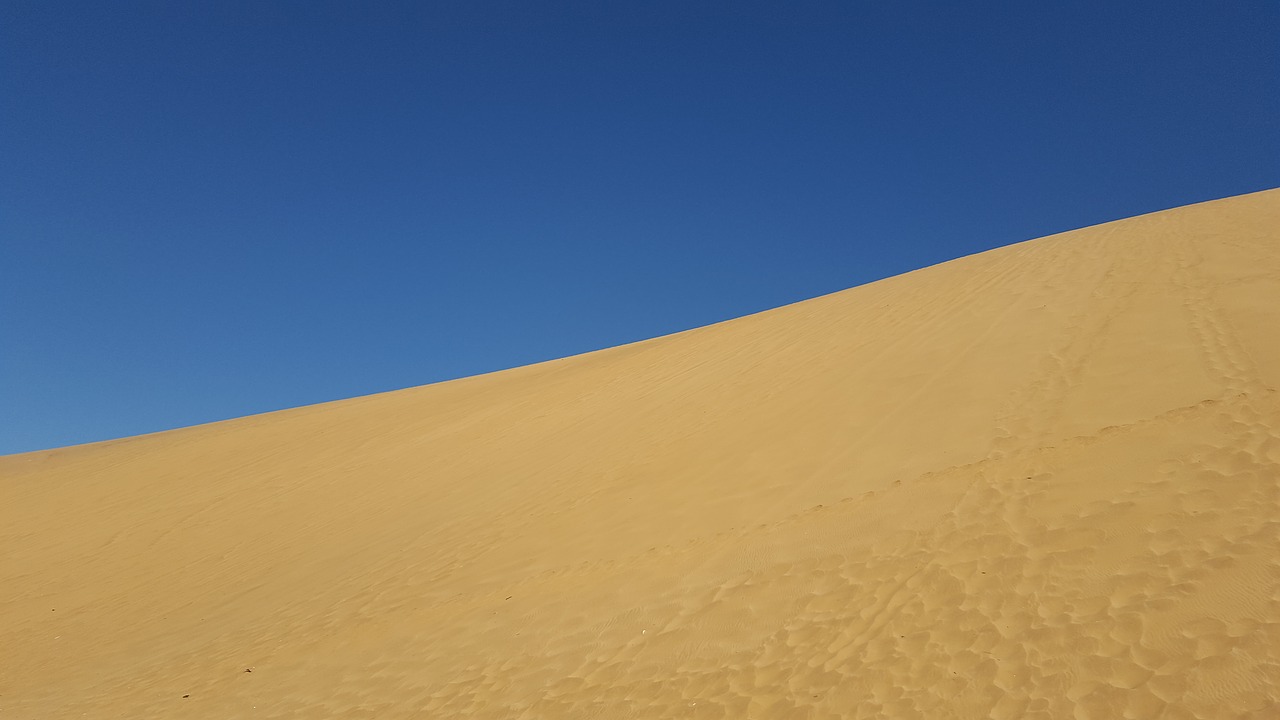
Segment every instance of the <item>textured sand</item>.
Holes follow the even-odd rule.
[[[1144,216],[995,250],[750,317],[624,347],[464,380],[118,441],[0,458],[0,716],[7,718],[1197,718],[1280,718],[1280,190]]]

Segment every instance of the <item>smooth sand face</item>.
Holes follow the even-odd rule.
[[[754,316],[637,344],[486,376],[119,441],[0,458],[0,716],[18,718],[906,718],[1280,718],[1280,190],[1144,216],[996,250]]]

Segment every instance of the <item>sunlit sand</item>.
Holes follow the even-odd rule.
[[[479,377],[128,439],[0,458],[0,718],[1280,718],[1280,190],[1166,211],[1014,245],[759,314],[654,340]]]

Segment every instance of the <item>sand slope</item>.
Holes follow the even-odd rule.
[[[1280,718],[1280,190],[1149,215],[999,249],[750,317],[624,347],[464,380],[118,441],[0,458],[0,715],[7,718],[848,718]]]

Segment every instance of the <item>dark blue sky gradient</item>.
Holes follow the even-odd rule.
[[[1280,6],[1273,2],[919,3],[460,2],[350,3],[216,2],[194,11],[177,3],[9,2],[0,14],[0,454],[105,439],[449,379],[639,340],[778,306],[993,247],[1127,216],[1280,185]]]

